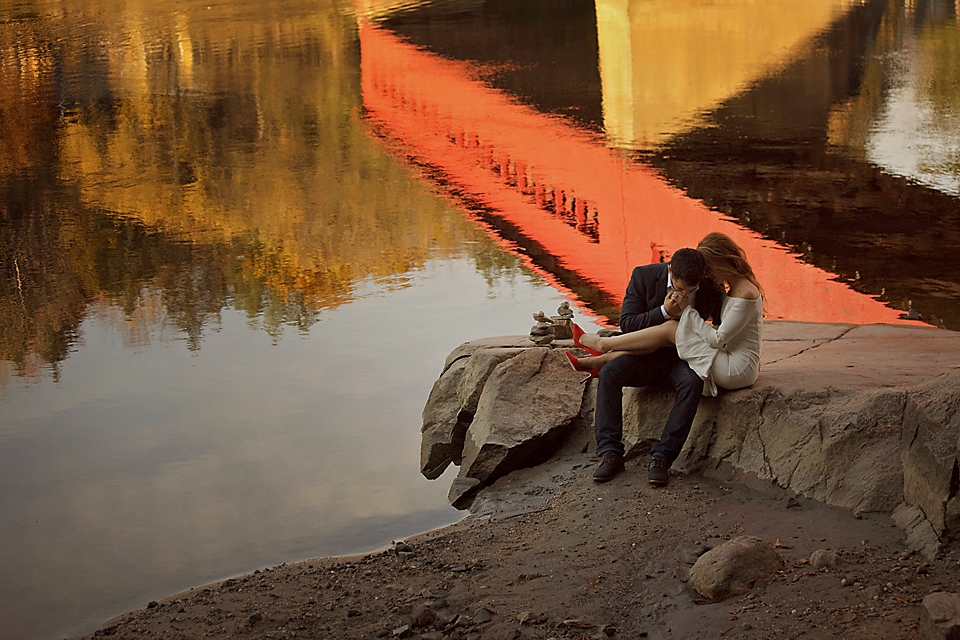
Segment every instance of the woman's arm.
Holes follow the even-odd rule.
[[[711,346],[718,349],[727,350],[728,343],[745,328],[750,321],[752,316],[757,311],[750,305],[738,304],[728,308],[723,315],[722,321],[719,327],[714,327],[703,320],[695,311],[688,307],[684,312],[681,322],[688,323],[695,333],[700,336]]]

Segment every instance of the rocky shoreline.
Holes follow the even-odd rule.
[[[580,393],[575,414],[539,435],[534,448],[503,435],[492,420],[472,434],[487,402],[503,413],[507,397],[530,398],[517,379],[537,380],[534,371],[549,370],[560,350],[524,344],[525,336],[464,344],[449,357],[435,389],[462,404],[435,403],[436,413],[425,409],[423,469],[432,474],[439,457],[430,458],[444,414],[452,437],[444,451],[462,470],[450,494],[454,500],[467,496],[473,513],[458,524],[408,539],[384,551],[351,558],[328,558],[274,567],[179,594],[110,620],[88,638],[419,638],[433,640],[464,638],[934,638],[949,621],[931,625],[930,593],[958,591],[960,551],[951,539],[957,530],[957,469],[960,333],[916,327],[821,325],[779,322],[766,325],[761,378],[754,387],[705,401],[669,487],[649,488],[642,465],[634,462],[611,484],[592,483],[593,455],[589,452],[590,386],[576,379],[559,394]],[[712,603],[690,587],[690,568],[708,551],[746,534],[770,544],[782,561],[781,568],[740,594]],[[636,428],[627,435],[634,455],[657,433],[668,399],[661,390],[639,390],[624,403]],[[514,392],[482,400],[488,380],[499,378]],[[488,362],[464,377],[469,359]],[[506,422],[533,427],[514,411]],[[533,463],[510,450],[533,450]]]
[[[673,469],[772,487],[853,511],[895,514],[913,549],[935,557],[939,543],[960,531],[960,450],[960,417],[955,417],[955,406],[960,406],[960,333],[915,326],[819,324],[779,321],[765,324],[760,376],[752,387],[703,399],[684,449]],[[420,470],[429,478],[436,478],[451,462],[460,466],[448,496],[453,504],[466,508],[484,487],[517,469],[537,465],[559,450],[591,451],[596,381],[570,369],[562,350],[574,345],[565,339],[548,347],[536,346],[525,336],[509,336],[466,342],[451,353],[424,409]],[[673,399],[669,389],[626,389],[624,400],[626,457],[645,454],[657,439]]]
[[[886,514],[854,514],[848,510],[695,475],[675,475],[667,489],[649,488],[643,465],[628,462],[626,472],[609,484],[596,484],[590,479],[595,461],[590,454],[569,454],[506,476],[483,493],[476,512],[457,524],[413,537],[386,550],[361,556],[312,560],[270,568],[178,594],[113,619],[87,638],[340,638],[503,639],[704,638],[796,638],[895,639],[919,637],[924,598],[933,592],[955,588],[960,574],[960,551],[949,544],[933,562],[907,549],[903,535]],[[700,555],[726,540],[751,534],[775,546],[784,563],[780,571],[748,592],[717,603],[708,603],[689,587],[689,571]],[[837,553],[836,566],[812,568],[811,559],[822,549]]]

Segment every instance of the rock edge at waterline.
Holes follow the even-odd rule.
[[[728,480],[739,478],[759,486],[770,486],[856,512],[894,512],[914,548],[935,556],[941,541],[960,532],[958,441],[960,436],[960,334],[935,328],[891,325],[844,325],[775,321],[765,323],[760,376],[752,387],[703,399],[686,446],[672,468]],[[421,470],[427,478],[437,478],[451,462],[461,466],[448,497],[455,506],[467,508],[481,490],[513,470],[538,464],[559,451],[588,451],[593,445],[592,429],[596,382],[569,367],[562,349],[574,347],[568,340],[537,348],[524,336],[508,336],[466,342],[450,353],[423,412]],[[626,457],[642,454],[657,439],[673,399],[669,389],[627,389],[624,399]]]

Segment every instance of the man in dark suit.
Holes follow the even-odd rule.
[[[600,369],[596,406],[595,433],[597,444],[597,455],[603,459],[593,476],[597,482],[610,481],[624,468],[622,434],[622,396],[624,386],[639,387],[667,382],[676,391],[675,402],[659,441],[652,449],[648,469],[648,481],[655,486],[665,486],[669,480],[668,469],[680,452],[692,425],[703,389],[703,381],[677,354],[676,348],[671,345],[646,355],[624,355],[609,362]],[[679,319],[681,309],[669,291],[685,295],[701,317],[719,322],[721,298],[720,292],[709,279],[703,277],[705,267],[703,257],[694,249],[684,248],[676,251],[669,262],[636,267],[627,288],[620,316],[620,329],[627,333]]]

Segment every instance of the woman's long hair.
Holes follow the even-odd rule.
[[[738,245],[728,236],[719,232],[711,232],[704,237],[696,248],[703,256],[709,270],[715,278],[722,278],[728,275],[737,275],[745,278],[757,287],[765,302],[765,294],[750,265],[742,248]],[[723,285],[722,281],[717,283]]]

